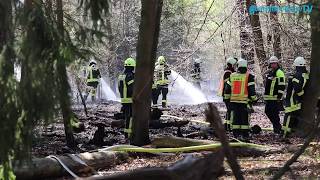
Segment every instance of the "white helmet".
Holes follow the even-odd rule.
[[[243,59],[241,59],[236,63],[238,64],[238,68],[243,67],[247,68],[248,65],[247,60]]]
[[[237,61],[235,58],[231,57],[229,57],[226,62],[228,64],[234,65],[238,62]]]
[[[279,63],[279,59],[275,56],[271,56],[269,59],[269,63],[268,61],[269,64],[274,63]]]
[[[194,60],[194,63],[199,64],[201,63],[201,59],[199,58],[198,58]]]
[[[95,64],[96,66],[97,62],[93,59],[91,59],[89,63],[89,65],[91,65]]]
[[[302,57],[297,57],[294,61],[293,65],[296,66],[306,66],[306,62],[304,58]]]

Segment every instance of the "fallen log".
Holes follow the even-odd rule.
[[[16,163],[14,167],[14,172],[18,180],[19,179],[43,179],[48,178],[59,177],[69,174],[61,165],[58,161],[59,160],[69,168],[73,173],[77,174],[81,174],[85,173],[86,174],[91,173],[95,170],[103,168],[109,168],[124,161],[129,157],[127,153],[121,152],[109,152],[103,151],[105,152],[96,152],[88,153],[88,152],[75,155],[70,155],[56,156],[41,158],[32,159],[31,162]],[[54,158],[57,157],[57,159]]]
[[[220,176],[222,176],[225,172],[223,167],[223,163],[224,157],[220,150],[218,153],[212,153],[209,155],[201,158],[188,156],[182,160],[176,163],[169,167],[151,168],[147,168],[139,169],[127,172],[124,172],[108,176],[98,177],[93,177],[82,179],[85,180],[145,180],[179,180],[204,180],[202,179],[210,180],[216,179]]]

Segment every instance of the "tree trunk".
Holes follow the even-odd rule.
[[[312,32],[311,36],[312,46],[311,60],[310,69],[310,75],[309,84],[306,88],[302,108],[302,113],[303,121],[300,121],[301,125],[302,134],[307,135],[313,128],[315,124],[315,117],[316,105],[318,101],[318,97],[320,96],[320,44],[320,13],[318,9],[313,9],[311,16],[311,24]],[[312,0],[313,7],[319,7],[320,3],[318,0]]]
[[[8,76],[10,76],[14,74],[14,65],[12,55],[12,50],[13,46],[12,41],[13,36],[12,25],[12,7],[11,0],[0,1],[0,55],[2,52],[4,47],[6,46],[8,51],[6,52],[6,56],[9,57],[6,62],[4,62],[1,76],[6,83]]]
[[[57,68],[60,88],[59,89],[59,96],[60,106],[62,113],[64,125],[67,146],[71,148],[75,148],[78,146],[77,145],[74,138],[73,133],[71,122],[73,117],[73,114],[70,107],[70,99],[69,94],[70,88],[67,77],[65,61],[61,56],[58,61]],[[64,37],[63,13],[63,7],[62,0],[58,0],[56,1],[57,11],[57,23],[59,32],[62,37]]]
[[[277,12],[271,12],[270,15],[270,20],[272,29],[273,37],[273,47],[274,55],[281,59],[282,54],[281,51],[281,45],[280,30],[279,25],[278,16]],[[275,6],[279,4],[274,0],[268,0],[267,3],[268,6]]]
[[[254,61],[254,52],[253,43],[251,37],[251,31],[249,27],[248,26],[250,21],[247,13],[244,7],[244,3],[243,0],[238,0],[237,3],[238,13],[238,17],[240,24],[240,42],[241,54],[241,58],[242,58],[248,61],[249,69],[253,69]]]
[[[0,52],[2,52],[3,47],[11,42],[10,40],[12,37],[12,32],[11,28],[12,20],[12,7],[11,2],[10,0],[0,1]]]
[[[268,69],[268,64],[266,60],[266,54],[264,48],[264,44],[261,27],[260,22],[259,14],[257,13],[255,14],[253,14],[249,15],[250,19],[251,26],[253,33],[253,38],[255,49],[256,54],[262,74],[264,74]],[[247,13],[248,12],[251,5],[256,6],[256,0],[246,0]]]
[[[137,64],[135,78],[135,85],[133,95],[133,129],[132,144],[140,146],[150,143],[149,136],[149,123],[151,107],[151,90],[154,67],[160,27],[160,21],[161,13],[163,2],[162,0],[142,0],[141,21],[139,29],[139,34],[137,50]]]
[[[59,160],[63,162],[73,173],[78,174],[87,173],[91,173],[95,170],[98,170],[104,168],[109,168],[115,165],[120,163],[128,158],[128,154],[121,152],[111,152],[105,151],[107,152],[101,152],[85,153],[77,154],[76,157],[74,155],[70,155],[56,156]],[[67,172],[55,158],[46,157],[44,158],[37,158],[28,163],[17,164],[14,168],[14,172],[18,179],[44,179],[49,178],[60,177],[68,174]]]
[[[237,180],[244,180],[243,173],[235,155],[234,154],[229,145],[229,141],[225,131],[224,126],[222,123],[221,116],[220,118],[219,112],[216,106],[215,107],[212,103],[208,103],[208,108],[205,113],[206,117],[206,121],[210,123],[213,129],[215,129],[217,135],[222,145],[222,148],[228,163],[233,172],[234,175]]]
[[[202,158],[189,156],[178,162],[169,167],[165,167],[145,168],[135,170],[127,172],[120,173],[109,176],[101,177],[91,177],[84,180],[151,180],[149,179],[156,180],[210,180],[217,179],[224,174],[223,161],[224,157],[221,151],[216,152],[218,153],[212,153]]]

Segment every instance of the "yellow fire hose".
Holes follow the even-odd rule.
[[[120,145],[114,146],[107,148],[101,149],[98,151],[111,151],[109,150],[116,151],[132,152],[151,153],[176,153],[192,151],[209,150],[217,149],[221,147],[221,144],[219,143],[215,143],[213,144],[201,145],[197,146],[193,146],[176,148],[147,148],[139,147],[128,145]],[[251,143],[237,142],[239,143],[230,143],[229,145],[232,147],[239,147],[258,148],[267,148],[264,146]]]

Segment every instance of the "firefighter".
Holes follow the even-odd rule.
[[[237,63],[238,67],[237,72],[231,74],[229,79],[226,84],[225,91],[224,89],[225,96],[230,96],[229,103],[230,101],[231,117],[230,115],[231,127],[232,131],[235,138],[238,138],[244,141],[249,141],[249,130],[250,132],[249,119],[248,104],[251,104],[257,101],[255,89],[255,77],[247,71],[247,61],[241,58]]]
[[[120,94],[122,107],[122,110],[124,114],[125,122],[125,127],[124,131],[125,133],[125,137],[130,139],[131,138],[132,130],[132,100],[134,81],[134,71],[136,64],[135,60],[133,58],[129,58],[125,60],[124,65],[124,69],[125,67],[123,74],[120,75],[118,79],[118,86]]]
[[[283,136],[286,137],[296,129],[300,119],[301,119],[301,106],[302,100],[304,93],[304,89],[309,79],[309,74],[306,67],[306,62],[304,58],[302,57],[297,57],[294,61],[295,72],[291,75],[289,76],[288,80],[288,84],[286,96],[285,101],[285,115],[283,124],[282,128],[283,132]]]
[[[221,80],[218,95],[223,97],[223,100],[227,109],[225,121],[224,126],[226,130],[227,131],[231,131],[230,112],[231,114],[230,105],[230,95],[226,95],[224,92],[225,86],[228,81],[231,74],[235,72],[236,65],[237,61],[235,58],[231,57],[227,59],[226,64],[226,68],[225,68],[223,77]]]
[[[99,82],[99,78],[101,78],[101,75],[99,70],[97,66],[97,63],[94,59],[90,60],[89,65],[87,68],[86,72],[87,76],[86,82],[87,86],[87,92],[85,96],[85,101],[90,94],[91,97],[93,102],[95,101],[96,93]]]
[[[201,82],[201,75],[200,77],[201,70],[200,63],[201,65],[201,61],[200,59],[196,59],[194,60],[193,69],[191,73],[191,77],[192,77],[194,81],[196,86],[200,89],[201,89],[200,80]]]
[[[169,81],[168,77],[171,73],[164,57],[165,56],[160,56],[157,61],[157,64],[155,68],[155,80],[157,88],[154,100],[154,102],[155,104],[158,100],[159,95],[162,94],[162,106],[163,108],[167,107],[167,102],[168,86],[170,82]]]
[[[283,99],[285,87],[285,75],[283,71],[280,67],[278,58],[276,56],[272,56],[269,60],[269,65],[270,71],[266,74],[265,81],[265,88],[264,99],[266,104],[265,107],[265,113],[272,123],[274,133],[280,134],[281,132],[281,127],[279,113],[284,110],[282,101]]]

